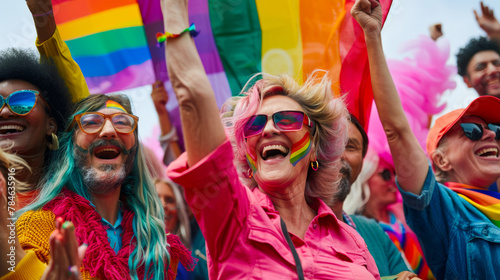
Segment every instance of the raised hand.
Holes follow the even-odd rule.
[[[353,6],[351,10],[351,15],[353,16],[363,29],[365,34],[365,37],[373,35],[379,36],[382,28],[382,12],[380,4],[378,0],[357,0]]]
[[[493,10],[488,7],[481,2],[481,14],[480,16],[476,10],[474,10],[475,17],[480,27],[487,33],[488,37],[492,38],[493,39],[498,39],[500,36],[500,24],[499,22],[494,15]]]
[[[432,40],[436,41],[439,37],[443,36],[442,28],[442,24],[438,23],[439,24],[434,24],[430,26],[429,25],[429,30],[430,36],[432,39]]]
[[[74,225],[70,222],[64,222],[62,218],[57,218],[55,222],[56,228],[52,233],[49,240],[50,244],[50,250],[51,258],[48,266],[41,280],[78,280],[82,279],[80,271],[81,263],[84,257],[87,246],[85,244],[78,247],[74,231],[75,230]]]
[[[152,88],[151,97],[155,106],[156,111],[159,112],[165,112],[166,110],[166,105],[168,101],[168,95],[166,90],[162,81],[156,81],[152,86]]]
[[[56,24],[55,22],[53,8],[51,0],[26,0],[27,5],[31,13],[32,13],[39,42],[43,42],[49,39],[54,33],[56,29]]]

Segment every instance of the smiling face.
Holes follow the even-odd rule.
[[[176,199],[173,191],[170,185],[162,181],[158,181],[155,185],[156,189],[165,212],[165,223],[166,229],[170,232],[175,234],[176,229],[178,224],[178,218],[176,204]]]
[[[361,133],[358,129],[352,122],[348,122],[348,143],[346,144],[346,148],[343,154],[342,158],[347,161],[351,168],[352,169],[350,177],[350,183],[352,184],[357,178],[361,170],[363,162],[363,139]]]
[[[75,145],[74,152],[75,160],[84,180],[85,184],[91,193],[101,194],[106,193],[119,187],[132,168],[136,150],[137,149],[135,133],[117,133],[110,120],[106,119],[102,130],[94,134],[88,134],[80,130],[79,126],[75,126]],[[97,111],[106,114],[123,113],[121,110],[108,108],[104,108]]]
[[[9,145],[13,145],[12,150],[22,156],[28,156],[32,157],[36,155],[44,156],[43,155],[47,147],[47,136],[57,132],[55,120],[49,116],[46,110],[44,102],[38,97],[36,105],[30,113],[24,116],[14,115],[6,104],[0,112],[0,143]],[[6,80],[0,83],[0,95],[5,99],[12,93],[19,90],[33,90],[40,91],[37,87],[28,82],[20,80]]]
[[[487,128],[486,122],[478,117],[473,116],[463,118],[446,134],[444,155],[442,160],[444,164],[440,168],[448,173],[451,181],[478,187],[482,187],[487,188],[500,177],[499,141],[495,140],[495,133]],[[473,141],[466,137],[459,123],[477,123],[483,125],[483,135],[481,139],[477,141]]]
[[[375,200],[377,205],[387,206],[396,202],[397,202],[397,189],[395,181],[395,173],[394,168],[390,165],[380,158],[379,164],[375,173],[369,178],[368,183],[370,190],[370,201]]]
[[[469,88],[474,88],[480,96],[487,95],[491,95],[500,98],[500,56],[497,52],[490,50],[482,51],[475,54],[467,65],[467,75],[462,78]]]
[[[312,150],[306,153],[302,159],[295,161],[293,155],[297,154],[297,148],[306,135],[310,133],[310,128],[304,124],[299,131],[281,131],[276,128],[271,118],[268,118],[267,124],[261,134],[247,138],[247,143],[248,153],[255,157],[256,167],[257,171],[254,173],[254,177],[258,184],[263,190],[272,192],[282,190],[293,183],[305,185],[309,165],[310,161],[315,161]],[[276,112],[288,110],[299,111],[303,112],[303,108],[296,102],[288,97],[280,95],[274,95],[265,98],[256,114],[271,115]]]

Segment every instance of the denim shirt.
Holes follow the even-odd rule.
[[[422,246],[424,254],[429,266],[437,279],[500,279],[500,266],[498,262],[500,258],[500,229],[496,226],[482,213],[454,192],[443,185],[437,182],[430,166],[421,194],[419,196],[402,190],[399,186],[403,199],[406,219],[407,223],[417,235]]]

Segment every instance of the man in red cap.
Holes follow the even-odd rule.
[[[380,20],[381,14],[375,0],[360,0],[362,9],[351,12],[364,30],[371,75],[374,98],[380,118],[386,134],[395,166],[398,186],[403,198],[407,222],[419,238],[428,264],[437,279],[497,279],[500,274],[500,266],[494,264],[500,259],[500,196],[498,192],[488,191],[488,187],[500,177],[500,125],[500,99],[490,96],[482,96],[475,100],[466,108],[451,112],[438,119],[428,135],[427,148],[437,175],[433,173],[425,153],[412,131],[406,118],[396,89],[390,75],[383,52],[380,33],[381,25]]]
[[[492,10],[481,2],[481,9],[480,13],[474,11],[476,19],[479,25],[486,33],[488,37],[484,37],[472,38],[464,47],[460,49],[456,56],[457,62],[458,73],[463,79],[466,85],[470,88],[474,88],[479,96],[488,95],[494,96],[500,99],[500,49],[499,45],[500,39],[500,24],[494,15]]]

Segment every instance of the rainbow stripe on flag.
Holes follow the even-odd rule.
[[[203,63],[216,94],[217,103],[221,105],[228,97],[239,93],[249,77],[258,72],[277,74],[288,73],[301,82],[316,69],[328,70],[331,80],[340,82],[334,85],[335,95],[347,92],[346,100],[350,110],[363,123],[367,123],[372,103],[371,86],[363,31],[348,13],[355,0],[319,0],[315,1],[283,0],[249,0],[236,2],[219,0],[193,0],[189,2],[190,19],[202,33],[194,39]],[[106,93],[151,84],[156,80],[168,81],[165,59],[164,48],[157,48],[155,35],[159,32],[164,33],[162,17],[159,0],[128,0],[114,1],[92,0],[52,0],[56,21],[62,37],[68,45],[75,60],[80,66],[92,93]],[[393,0],[380,0],[385,18]]]
[[[53,7],[56,20],[61,36],[70,49],[73,57],[81,68],[91,92],[110,92],[135,87],[154,82],[154,71],[146,38],[139,6],[135,0],[110,1],[90,0],[53,0]]]

